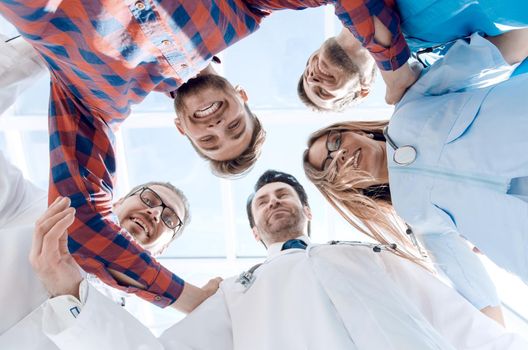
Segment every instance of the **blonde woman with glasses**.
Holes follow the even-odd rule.
[[[421,257],[405,233],[406,224],[415,231],[436,264],[452,282],[455,288],[476,307],[498,322],[503,323],[497,292],[483,265],[467,244],[466,238],[497,264],[515,274],[528,283],[528,123],[528,74],[510,77],[517,64],[527,57],[528,30],[524,29],[485,39],[475,34],[468,40],[461,40],[454,44],[445,57],[430,68],[406,94],[396,108],[390,121],[338,123],[316,132],[310,137],[304,157],[304,168],[307,176],[318,188],[326,199],[358,230],[382,243],[397,243],[402,256],[420,263]]]

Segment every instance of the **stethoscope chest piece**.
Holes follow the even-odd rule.
[[[394,151],[393,158],[394,162],[400,165],[407,165],[411,164],[415,161],[417,157],[417,153],[416,149],[412,146],[408,145],[398,147],[390,137],[388,133],[388,125],[383,129],[383,133],[385,137],[386,141],[391,147]]]
[[[416,158],[417,154],[417,153],[414,147],[406,145],[401,147],[396,148],[394,152],[393,157],[394,162],[400,165],[408,165],[414,162]]]

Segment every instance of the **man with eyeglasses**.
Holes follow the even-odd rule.
[[[46,226],[46,219],[37,220],[47,209],[47,193],[23,177],[21,171],[8,161],[4,153],[0,151],[0,274],[2,281],[0,292],[0,349],[30,349],[47,350],[58,349],[44,335],[41,330],[43,311],[40,305],[48,298],[49,293],[36,276],[29,263],[28,258],[35,224]],[[186,198],[181,191],[169,183],[163,182],[148,182],[134,188],[125,196],[114,203],[112,208],[116,221],[120,223],[130,237],[153,256],[161,254],[173,240],[179,237],[189,222],[189,206]],[[7,38],[0,36],[0,115],[12,105],[18,95],[34,83],[47,70],[40,58],[31,46],[20,38],[6,42]],[[106,295],[119,302],[124,295],[109,289],[93,276],[88,275],[87,279]],[[202,289],[194,287],[200,299],[204,299],[216,291],[220,280],[214,279]],[[88,249],[99,243],[88,236],[83,249]],[[64,199],[58,206],[66,209],[69,205],[69,199]]]
[[[306,194],[301,184],[290,174],[270,170],[260,177],[247,203],[248,218],[255,239],[266,246],[269,258],[240,275],[224,281],[217,292],[183,320],[156,338],[134,319],[102,298],[75,274],[73,261],[51,262],[32,253],[32,258],[48,266],[50,272],[40,269],[39,275],[57,296],[46,303],[45,333],[61,350],[152,349],[179,350],[183,349],[252,350],[288,349],[377,350],[383,349],[414,350],[434,349],[451,350],[526,350],[528,342],[520,336],[510,333],[480,313],[455,292],[422,267],[394,254],[393,247],[359,242],[332,242],[328,244],[312,244],[308,236],[308,224],[312,217]],[[56,242],[70,223],[54,220],[46,231],[36,231],[36,251],[40,246],[39,240],[48,238]],[[42,246],[42,254],[59,254],[64,260],[69,257],[56,246],[50,248]],[[69,312],[73,307],[79,312],[74,315]]]
[[[248,95],[214,72],[211,66],[216,54],[256,31],[265,17],[278,10],[287,9],[294,10],[333,5],[336,15],[347,28],[363,39],[363,43],[392,74],[399,77],[405,69],[394,70],[406,62],[408,50],[402,38],[395,39],[389,47],[383,47],[372,40],[376,17],[388,27],[397,26],[397,17],[392,9],[393,1],[354,1],[250,0],[216,1],[200,0],[150,1],[101,0],[97,1],[53,0],[0,1],[0,11],[40,53],[51,71],[51,90],[49,114],[50,155],[50,202],[59,196],[70,197],[76,210],[76,220],[69,233],[71,252],[84,268],[104,278],[106,284],[136,286],[138,295],[159,306],[185,309],[194,304],[193,290],[186,287],[178,276],[164,268],[154,259],[144,258],[144,250],[132,242],[115,243],[122,235],[122,229],[111,220],[109,215],[116,171],[114,133],[129,115],[132,105],[139,103],[153,90],[173,95],[176,112],[175,125],[179,132],[187,136],[200,155],[210,161],[215,172],[225,176],[241,175],[255,164],[265,137],[261,124],[248,108]],[[79,243],[88,235],[101,243],[88,255],[78,252]]]

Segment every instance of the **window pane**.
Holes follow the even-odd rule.
[[[239,84],[248,91],[250,107],[255,108],[293,108],[302,106],[296,95],[297,83],[309,56],[324,40],[324,10],[323,7],[301,11],[278,11],[263,19],[260,29],[244,40],[225,50],[223,58],[225,75],[234,85]]]
[[[132,186],[151,181],[168,181],[184,192],[188,199],[191,207],[191,223],[186,227],[182,237],[172,244],[166,252],[164,256],[187,257],[202,257],[225,256],[225,238],[226,218],[223,211],[222,197],[219,179],[211,174],[207,163],[197,156],[186,138],[179,135],[174,127],[162,128],[124,129],[123,133],[125,146],[126,160],[129,170],[129,181]]]
[[[49,74],[46,74],[38,80],[35,84],[21,94],[18,98],[15,105],[15,114],[23,116],[24,115],[47,115],[48,111],[50,92],[50,81]]]
[[[22,135],[23,150],[25,156],[29,179],[40,188],[47,189],[49,184],[49,159],[48,136],[47,130],[42,130],[40,131],[31,131],[23,132]]]

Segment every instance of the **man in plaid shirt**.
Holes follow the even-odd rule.
[[[127,0],[105,0],[93,1],[71,0],[0,0],[0,11],[40,53],[49,67],[51,74],[51,93],[49,113],[50,151],[50,203],[59,196],[69,197],[76,211],[75,220],[69,231],[69,249],[80,265],[88,272],[95,274],[108,284],[122,288],[162,307],[170,305],[187,312],[201,301],[196,289],[163,267],[130,238],[114,219],[111,203],[116,168],[114,134],[129,114],[131,105],[141,102],[151,90],[173,94],[175,90],[176,124],[179,131],[187,136],[199,154],[210,160],[214,171],[227,176],[243,173],[255,163],[265,136],[259,122],[246,105],[246,93],[213,72],[210,66],[215,54],[255,31],[263,18],[275,10],[286,9],[300,10],[305,8],[333,4],[338,17],[388,69],[396,69],[407,61],[409,51],[399,31],[398,17],[391,9],[392,1],[358,1],[232,0],[226,1],[188,0],[171,1]],[[399,38],[392,47],[372,47],[373,19],[376,15]]]

